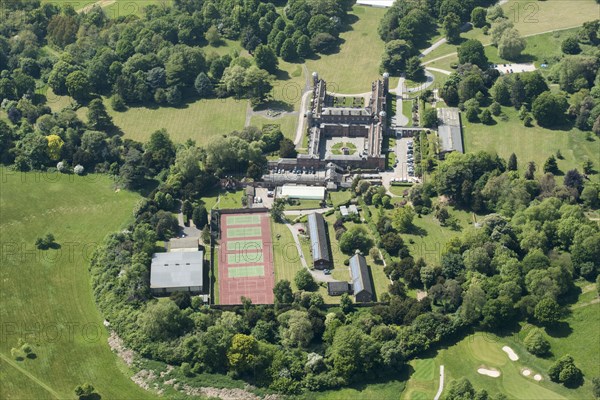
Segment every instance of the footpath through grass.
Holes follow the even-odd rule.
[[[37,357],[16,362],[29,376],[2,359],[2,383],[0,387],[0,399],[55,398],[45,385],[62,398],[72,398],[75,386],[90,381],[104,399],[131,398],[140,399],[153,397],[129,379],[130,373],[122,362],[110,350],[102,317],[94,304],[88,271],[89,258],[97,245],[109,233],[117,230],[131,218],[131,212],[139,196],[126,191],[115,192],[113,183],[107,176],[89,175],[84,177],[33,173],[16,173],[2,168],[0,184],[0,234],[2,238],[2,267],[0,271],[0,312],[4,329],[0,349],[1,354],[11,360],[10,349],[15,347],[19,338],[25,339],[32,347]],[[48,233],[53,233],[60,248],[43,251],[35,249],[35,239]]]

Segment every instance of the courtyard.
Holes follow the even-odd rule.
[[[363,151],[366,147],[366,137],[334,137],[332,138],[327,138],[322,145],[321,157],[324,158],[330,155],[355,155]]]

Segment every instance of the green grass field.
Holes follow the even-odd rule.
[[[320,200],[308,199],[300,199],[295,201],[298,203],[294,205],[286,205],[286,210],[296,210],[313,209],[317,209],[321,208],[321,202]]]
[[[577,283],[583,290],[576,304],[571,307],[572,311],[564,320],[565,328],[546,336],[551,344],[552,357],[544,359],[529,354],[524,347],[523,340],[533,326],[523,323],[521,331],[513,335],[501,337],[491,334],[478,333],[468,336],[456,344],[437,351],[433,356],[420,360],[410,361],[413,370],[402,398],[409,399],[420,398],[411,394],[416,391],[424,393],[429,400],[437,391],[438,383],[433,384],[429,378],[432,369],[436,380],[439,365],[445,365],[445,381],[447,386],[451,380],[467,377],[473,384],[476,389],[486,389],[490,394],[503,393],[512,399],[577,399],[592,398],[591,385],[591,377],[600,376],[600,345],[598,341],[597,327],[600,322],[600,304],[592,302],[598,298],[595,285],[587,283]],[[568,389],[549,380],[547,370],[554,361],[565,354],[573,355],[576,365],[584,371],[585,381],[584,385],[576,389]],[[500,378],[492,378],[478,374],[477,369],[483,366],[501,371]],[[510,346],[519,355],[519,360],[513,363],[501,349],[506,345]],[[540,382],[536,382],[530,377],[524,377],[521,373],[523,368],[531,369],[532,375],[539,373],[544,379]]]
[[[350,275],[349,268],[343,262],[351,256],[342,253],[339,246],[339,242],[335,237],[334,225],[335,219],[335,214],[325,217],[327,224],[328,234],[332,252],[333,260],[332,276],[337,280],[344,281],[350,281]],[[367,253],[365,256],[368,265],[371,271],[372,279],[377,299],[384,293],[388,291],[389,280],[383,271],[383,265],[374,263],[376,262]],[[362,225],[367,232],[371,235],[369,227],[365,224],[358,224],[351,222],[347,222],[343,225],[348,229],[358,225]]]
[[[131,211],[139,196],[126,191],[115,192],[113,183],[108,177],[93,175],[82,177],[67,175],[43,175],[35,173],[14,173],[1,168],[0,209],[1,213],[0,232],[3,239],[3,247],[0,290],[2,297],[0,308],[4,329],[0,349],[2,360],[0,398],[8,399],[57,398],[72,398],[75,385],[91,382],[103,399],[153,397],[129,380],[130,373],[122,362],[111,351],[107,343],[107,332],[102,323],[102,317],[94,304],[87,267],[91,252],[105,235],[118,229],[131,218]],[[32,345],[37,358],[14,362],[9,351],[22,337]],[[34,245],[35,239],[51,232],[62,247],[56,250],[37,251]]]
[[[298,120],[298,115],[290,114],[275,118],[270,118],[259,115],[253,115],[250,121],[250,125],[255,126],[261,129],[266,125],[278,125],[281,131],[286,138],[293,140],[296,134],[296,128]]]
[[[370,91],[371,83],[380,77],[379,66],[384,47],[384,43],[376,32],[379,22],[385,13],[385,8],[354,6],[351,15],[358,19],[348,31],[341,33],[340,37],[343,42],[338,53],[330,55],[322,55],[316,60],[307,60],[306,64],[310,72],[317,71],[320,77],[327,81],[329,90],[340,93],[351,94],[364,93]]]
[[[341,191],[329,192],[328,191],[330,199],[334,206],[338,206],[344,204],[346,204],[351,198],[352,194],[350,190],[343,190],[345,191],[339,190]]]
[[[405,389],[405,382],[399,380],[382,383],[377,383],[362,385],[359,387],[352,387],[339,390],[314,393],[309,393],[303,394],[303,399],[310,400],[342,400],[353,399],[378,400],[397,399],[399,395]]]
[[[409,379],[406,383],[406,388],[401,398],[407,400],[415,400],[428,399],[432,398],[431,393],[436,393],[439,385],[439,368],[434,359],[417,359],[409,361],[410,369],[413,371]]]
[[[581,172],[583,161],[587,159],[592,160],[597,165],[598,155],[600,151],[600,141],[592,136],[592,141],[586,140],[586,134],[575,128],[568,130],[555,130],[545,129],[537,126],[526,128],[518,117],[516,109],[509,107],[503,107],[502,111],[506,118],[493,117],[498,121],[496,125],[486,125],[479,123],[470,123],[463,118],[464,127],[463,136],[466,152],[473,152],[483,150],[490,152],[495,152],[507,160],[513,151],[517,156],[519,163],[519,170],[524,171],[528,162],[533,161],[537,164],[537,175],[543,174],[542,168],[546,159],[560,149],[564,159],[558,161],[559,168],[563,173],[577,167]],[[596,174],[592,179],[598,180],[600,175]]]
[[[446,242],[453,237],[461,234],[461,232],[452,230],[448,227],[441,226],[438,220],[434,216],[432,212],[419,218],[415,218],[413,222],[417,229],[413,232],[409,234],[402,234],[404,240],[410,250],[411,255],[416,259],[422,257],[429,265],[438,265],[441,258],[441,253]],[[463,211],[453,209],[449,206],[448,210],[453,217],[457,219],[460,225],[461,229],[467,228],[472,220],[471,214]],[[405,187],[392,187],[402,192],[408,188]]]
[[[294,278],[297,272],[303,268],[299,256],[296,246],[291,233],[285,224],[275,223],[271,221],[271,229],[273,237],[273,251],[275,274],[275,281],[286,280],[291,282],[294,291],[298,290],[295,284]]]
[[[526,62],[533,62],[538,69],[543,62],[549,66],[544,69],[539,69],[543,73],[547,73],[553,65],[560,61],[562,57],[561,44],[566,37],[573,35],[580,29],[578,28],[569,29],[538,34],[526,37],[526,47],[522,54],[519,61]],[[458,55],[453,55],[431,63],[428,66],[444,69],[449,71],[453,71],[451,65],[458,62]],[[488,44],[485,48],[485,53],[489,61],[493,63],[501,64],[510,62],[499,57],[497,48]],[[433,87],[441,87],[449,76],[433,71],[429,71],[434,74],[435,80]],[[446,48],[446,54],[451,53],[456,51],[456,45],[452,48]],[[585,52],[588,46],[582,44],[582,48]],[[432,57],[428,55],[428,60]]]
[[[580,26],[583,22],[590,21],[600,18],[600,6],[593,0],[552,0],[532,2],[527,0],[510,0],[502,6],[506,16],[514,23],[516,29],[524,36],[537,35],[551,31]],[[434,50],[422,59],[426,62],[441,56],[455,52],[457,46],[445,43]],[[482,29],[474,29],[460,35],[465,39],[477,39],[487,46],[491,41],[491,36],[483,34]],[[442,68],[450,64],[446,60],[442,60],[428,65]]]
[[[220,209],[231,209],[242,208],[242,196],[244,196],[244,190],[243,189],[233,192],[228,191],[224,191],[219,192],[217,200],[213,203],[213,199],[209,197],[202,199],[206,201],[207,209],[209,202],[213,205]]]
[[[217,137],[227,134],[234,130],[239,130],[244,127],[245,115],[248,104],[246,100],[238,100],[231,98],[225,99],[206,99],[197,101],[178,108],[168,107],[151,108],[141,107],[132,107],[123,112],[114,112],[109,104],[105,102],[109,113],[118,127],[125,133],[124,137],[143,142],[147,140],[154,131],[165,127],[174,142],[184,142],[188,139],[194,140],[198,145],[202,145]]]

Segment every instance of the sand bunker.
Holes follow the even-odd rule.
[[[517,354],[513,351],[513,349],[507,346],[505,346],[501,349],[505,352],[506,352],[511,361],[515,361],[519,360],[519,358]]]
[[[484,368],[480,368],[476,371],[480,374],[495,378],[499,377],[500,376],[500,372],[496,370],[493,370]]]
[[[525,370],[522,370],[522,375],[527,377],[531,375],[532,371],[531,373],[531,370],[527,369],[523,369]]]
[[[542,376],[539,374],[535,374],[537,375],[534,375],[533,379],[536,381],[540,381],[542,380]]]

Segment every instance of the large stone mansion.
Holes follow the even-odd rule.
[[[293,168],[306,169],[324,169],[328,164],[332,163],[345,170],[350,169],[385,170],[385,154],[382,154],[382,141],[387,128],[386,99],[389,87],[389,76],[386,72],[381,79],[372,83],[370,95],[350,97],[328,92],[326,81],[319,78],[318,73],[313,73],[313,90],[306,117],[308,140],[308,153],[298,154],[297,159],[282,159],[276,164],[287,169]],[[349,147],[339,147],[349,143]],[[353,101],[353,104],[347,104],[348,100]]]

